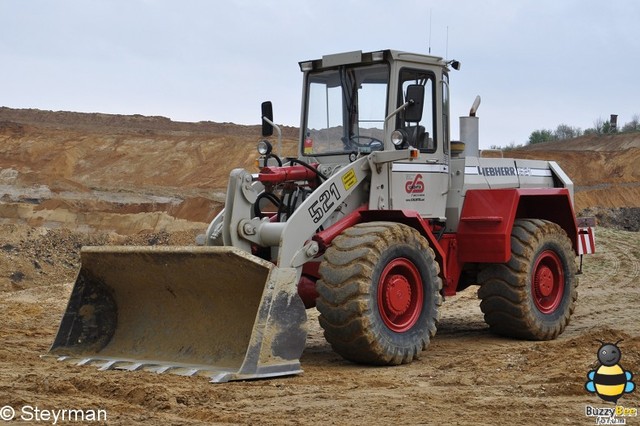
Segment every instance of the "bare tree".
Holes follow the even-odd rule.
[[[555,138],[559,140],[563,140],[576,138],[582,135],[582,130],[579,128],[570,126],[566,124],[559,124],[554,133]]]
[[[596,134],[602,134],[605,126],[605,121],[600,117],[595,120],[594,121],[594,125],[593,129],[594,129]]]

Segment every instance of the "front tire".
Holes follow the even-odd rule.
[[[435,334],[442,298],[440,294],[442,283],[434,253],[425,239],[414,229],[406,225],[388,222],[370,222],[356,225],[335,238],[325,254],[319,270],[321,277],[317,285],[318,294],[317,307],[320,313],[319,321],[324,331],[325,337],[335,351],[345,358],[354,362],[377,365],[395,365],[411,362],[429,343]]]
[[[477,294],[482,300],[480,306],[491,331],[501,335],[532,340],[553,340],[564,331],[574,310],[577,297],[577,285],[575,257],[571,242],[562,228],[556,224],[545,220],[531,219],[519,219],[514,222],[511,238],[512,256],[506,264],[492,264],[483,269],[477,278],[481,286]]]

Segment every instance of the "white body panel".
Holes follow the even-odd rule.
[[[456,232],[466,192],[471,189],[537,188],[567,187],[573,199],[573,185],[570,179],[563,173],[557,173],[555,167],[561,172],[556,163],[546,161],[499,158],[488,158],[466,157],[451,160],[451,186],[446,206],[447,232]]]

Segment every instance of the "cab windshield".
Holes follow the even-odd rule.
[[[309,156],[341,154],[355,152],[365,153],[383,149],[384,121],[386,114],[389,68],[386,64],[363,66],[345,66],[335,69],[310,73],[307,80],[307,99],[305,125],[305,131],[303,137],[303,155]]]

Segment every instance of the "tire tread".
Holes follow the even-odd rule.
[[[514,222],[511,238],[512,256],[506,264],[490,264],[479,273],[478,280],[481,285],[477,295],[481,300],[480,307],[484,315],[485,321],[489,326],[491,331],[497,334],[531,340],[547,340],[554,339],[565,330],[574,311],[577,298],[577,284],[575,257],[571,242],[562,228],[553,222],[539,219],[519,219]],[[562,302],[562,312],[553,320],[549,320],[533,306],[531,293],[530,270],[533,264],[536,251],[547,242],[552,242],[559,250],[559,255],[566,264],[568,272],[565,277],[565,296],[568,300]]]

